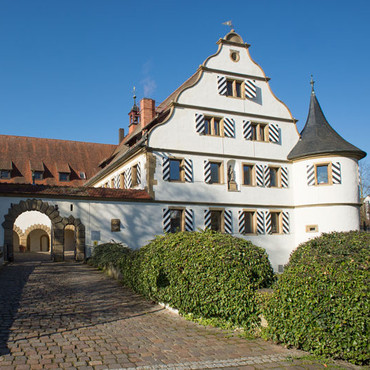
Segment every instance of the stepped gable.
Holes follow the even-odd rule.
[[[32,184],[32,171],[39,171],[43,172],[43,179],[35,180],[36,184],[51,185],[76,186],[82,186],[87,180],[95,175],[100,169],[98,165],[105,158],[109,157],[115,149],[117,145],[102,144],[62,140],[29,137],[5,135],[0,135],[0,166],[0,170],[11,170],[11,178],[0,179],[0,182],[23,184],[21,183]],[[59,176],[59,172],[65,172],[69,173],[70,181],[60,181]]]
[[[321,154],[338,154],[352,157],[360,159],[366,156],[366,153],[348,142],[339,135],[330,125],[327,121],[323,113],[314,91],[312,91],[308,116],[306,123],[301,133],[301,138],[288,155],[288,160],[294,160],[314,156]]]

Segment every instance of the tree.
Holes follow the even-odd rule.
[[[370,225],[370,213],[369,215],[370,210],[369,204],[366,200],[366,196],[370,196],[370,166],[368,161],[362,160],[359,164],[359,176],[360,182],[359,186],[361,207],[360,214],[361,226],[365,229],[369,229]]]

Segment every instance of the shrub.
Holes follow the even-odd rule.
[[[103,269],[110,265],[114,265],[123,257],[129,254],[131,250],[127,246],[120,243],[110,242],[112,243],[107,243],[101,244],[97,246],[93,249],[92,257],[88,260],[88,263],[96,267]]]
[[[369,301],[369,254],[370,234],[355,232],[326,234],[302,244],[292,254],[284,272],[277,282],[273,296],[269,303],[265,313],[269,324],[268,335],[276,341],[285,343],[314,353],[318,355],[327,355],[360,364],[369,364],[368,340],[370,336],[369,329],[369,314],[370,310]]]
[[[217,233],[210,231],[189,233],[183,232],[156,237],[153,241],[139,250],[121,258],[120,263],[123,282],[145,296],[158,302],[166,303],[184,313],[190,313],[197,317],[210,318],[221,318],[238,325],[247,326],[257,322],[259,312],[255,296],[255,290],[269,286],[273,280],[273,272],[266,253],[264,249],[254,246],[251,242],[224,234]]]

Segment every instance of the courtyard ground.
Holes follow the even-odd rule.
[[[357,368],[345,363],[324,363],[308,358],[296,359],[304,353],[294,350],[290,350],[258,339],[246,340],[229,331],[206,327],[190,322],[156,304],[147,301],[97,270],[84,264],[71,262],[53,263],[47,254],[27,254],[15,255],[15,262],[0,269],[0,369],[36,369],[47,368],[90,369],[130,368],[149,369],[203,369],[207,368],[232,369],[262,369],[266,368],[287,369]]]

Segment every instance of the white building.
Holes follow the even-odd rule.
[[[101,170],[85,182],[85,186],[100,188],[101,196],[84,196],[79,201],[71,190],[58,197],[58,191],[49,189],[50,202],[58,207],[58,216],[78,218],[84,226],[84,240],[79,243],[89,245],[110,240],[124,241],[132,248],[138,248],[157,234],[179,230],[190,231],[209,228],[247,239],[266,249],[275,270],[281,270],[293,249],[300,243],[323,232],[359,230],[358,160],[367,155],[340,137],[326,121],[312,87],[308,120],[300,136],[297,130],[296,122],[286,105],[274,95],[262,68],[251,59],[248,46],[236,32],[232,31],[218,41],[218,51],[208,58],[189,79],[156,108],[153,99],[141,99],[140,110],[135,103],[130,113],[129,134],[123,138],[112,154],[100,163]],[[1,211],[5,216],[9,209],[8,202],[1,199]],[[111,188],[142,190],[151,197],[146,198],[131,190],[115,190]],[[6,200],[10,200],[14,192],[8,187]],[[30,193],[25,191],[22,198],[29,198]],[[63,250],[63,238],[58,242]],[[12,203],[20,202],[17,197]]]

